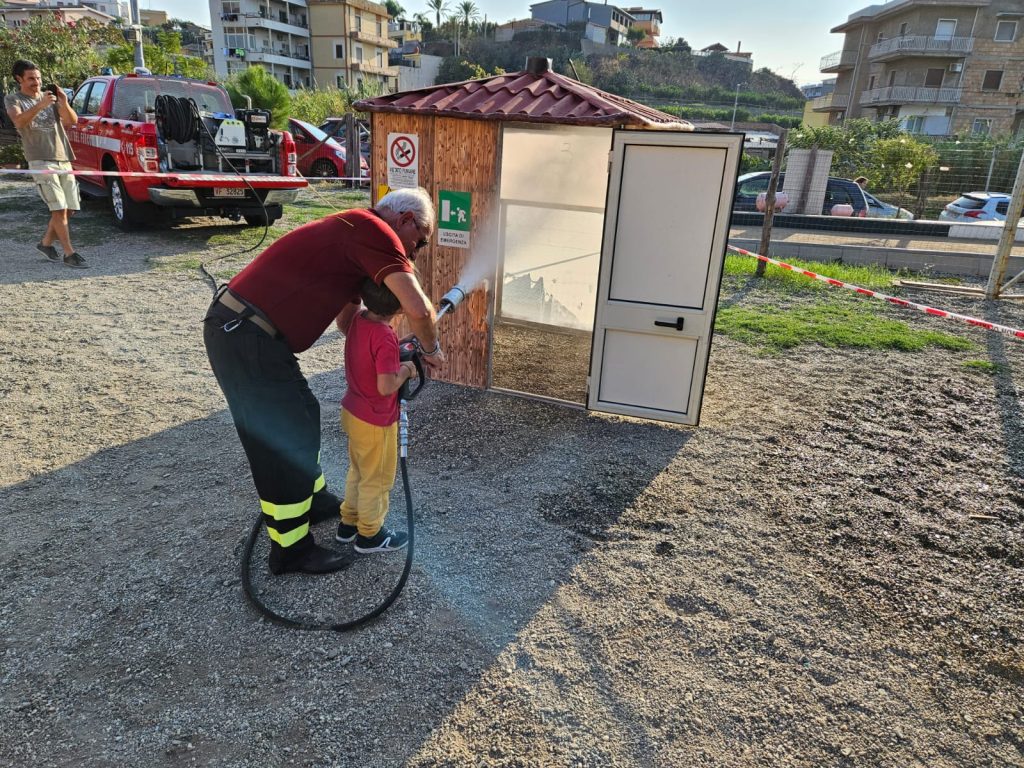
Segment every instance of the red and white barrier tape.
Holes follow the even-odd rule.
[[[863,295],[880,299],[900,307],[919,310],[933,316],[962,321],[970,325],[1004,334],[1019,339],[1024,339],[1024,330],[1017,329],[917,303],[853,285],[807,270],[737,247],[729,245],[729,249],[739,254],[751,257],[779,267],[826,283],[835,287],[841,287]]]
[[[187,179],[193,178],[208,181],[238,181],[247,180],[251,182],[291,182],[306,183],[309,179],[299,176],[294,177],[275,175],[235,174],[221,173],[217,174],[186,172],[138,172],[66,170],[40,170],[0,169],[0,175],[67,175],[97,177],[105,177],[109,176]],[[368,177],[313,177],[317,180],[369,182]]]

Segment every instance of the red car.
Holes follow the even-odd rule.
[[[295,141],[298,158],[298,170],[304,177],[349,177],[346,167],[346,148],[322,131],[306,121],[290,118],[288,129]],[[360,156],[360,168],[359,177],[369,178],[369,167],[365,159]]]

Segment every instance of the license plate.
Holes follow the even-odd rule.
[[[213,196],[220,198],[245,198],[247,189],[243,188],[213,188]]]

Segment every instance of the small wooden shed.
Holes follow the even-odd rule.
[[[427,189],[438,207],[438,229],[417,263],[423,288],[434,302],[457,283],[473,290],[460,307],[442,320],[441,333],[450,359],[440,379],[481,388],[496,388],[593,407],[596,401],[588,395],[593,354],[593,336],[603,243],[609,239],[606,203],[613,191],[609,183],[616,134],[652,136],[693,132],[691,125],[672,116],[552,72],[547,59],[530,59],[524,71],[362,100],[354,106],[371,114],[372,137],[371,185],[374,202],[391,187],[418,186]],[[743,136],[738,147],[715,144],[730,151],[722,165],[730,203]],[[639,414],[660,418],[678,409],[667,401]],[[714,214],[719,230],[728,223],[728,207],[720,210],[716,188]],[[689,392],[682,405],[690,414],[674,421],[696,420]],[[566,378],[572,381],[546,385],[545,379]],[[719,271],[710,276],[717,294]],[[702,390],[704,370],[696,372]]]

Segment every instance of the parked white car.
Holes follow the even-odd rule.
[[[945,206],[944,210],[938,215],[941,220],[957,221],[961,223],[970,223],[984,221],[1005,221],[1011,197],[1003,193],[971,192],[963,195]]]

